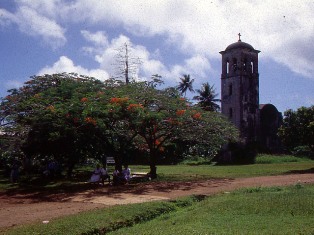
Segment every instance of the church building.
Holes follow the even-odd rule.
[[[221,90],[221,112],[231,120],[235,125],[239,129],[242,141],[247,144],[252,143],[257,143],[264,150],[274,152],[279,150],[280,144],[277,133],[282,121],[282,116],[273,104],[259,104],[259,80],[258,57],[260,51],[253,48],[250,44],[246,43],[241,40],[241,36],[240,32],[238,41],[229,45],[225,50],[220,52],[222,56]]]

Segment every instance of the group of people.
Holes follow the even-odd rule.
[[[93,172],[93,173],[89,181],[89,182],[94,183],[99,183],[101,182],[104,186],[104,181],[108,179],[109,183],[110,184],[115,185],[119,185],[128,183],[132,176],[131,175],[131,169],[127,166],[129,165],[124,165],[124,167],[121,172],[116,168],[113,174],[112,182],[111,183],[111,178],[106,168],[103,168],[98,164]]]

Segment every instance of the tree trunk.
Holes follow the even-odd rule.
[[[150,170],[149,175],[151,178],[152,179],[156,179],[157,177],[157,169],[156,165],[152,164],[150,164]]]
[[[73,168],[74,170],[75,163],[69,163],[68,166],[67,173],[67,177],[68,179],[72,178]]]
[[[150,154],[150,170],[149,174],[152,179],[156,179],[157,177],[157,173],[156,160],[157,154],[155,150],[153,149],[151,149]]]
[[[122,160],[120,154],[119,156],[117,155],[114,156],[115,164],[115,170],[118,170],[120,173],[122,170]]]

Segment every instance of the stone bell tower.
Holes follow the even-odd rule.
[[[242,140],[246,143],[254,142],[258,140],[259,130],[259,84],[258,61],[258,56],[259,50],[255,50],[250,44],[241,41],[241,35],[240,32],[238,41],[228,46],[225,50],[220,52],[222,56],[221,92],[221,107],[222,113],[226,116],[237,126],[240,131]]]

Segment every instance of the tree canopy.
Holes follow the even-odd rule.
[[[85,161],[87,157],[102,160],[105,155],[110,155],[114,156],[118,167],[129,160],[128,152],[132,150],[148,152],[152,177],[156,177],[156,164],[158,159],[169,145],[176,146],[184,144],[186,149],[197,148],[208,154],[217,152],[221,146],[230,140],[235,140],[238,134],[236,128],[217,112],[205,112],[200,107],[190,104],[186,99],[180,97],[175,88],[156,89],[156,84],[151,82],[131,82],[127,84],[118,83],[113,80],[102,82],[94,78],[72,74],[57,74],[32,77],[22,88],[10,90],[10,95],[2,99],[0,117],[2,127],[5,132],[15,138],[18,147],[24,157],[41,161],[45,159],[54,159],[66,166],[70,175],[75,164]]]
[[[284,145],[291,151],[300,146],[307,146],[311,151],[313,155],[314,151],[314,106],[309,107],[302,107],[294,111],[290,109],[284,113],[283,123],[279,130],[279,135]]]
[[[182,78],[180,78],[181,81],[177,87],[178,90],[180,91],[182,95],[186,96],[186,93],[188,89],[190,92],[194,92],[193,85],[194,79],[191,79],[189,74],[184,74]]]
[[[216,102],[220,102],[220,99],[215,98],[218,96],[215,91],[214,86],[210,86],[208,82],[203,84],[201,89],[197,89],[196,91],[198,94],[196,97],[195,95],[193,99],[199,101],[198,103],[201,108],[207,111],[219,111],[220,108],[218,104],[216,104]]]

